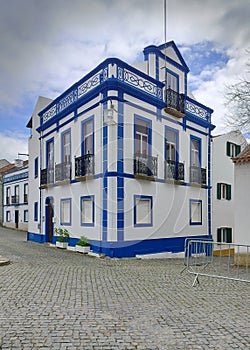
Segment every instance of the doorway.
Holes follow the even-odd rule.
[[[15,228],[18,229],[19,217],[19,211],[17,210],[15,210]]]
[[[46,236],[45,241],[52,243],[53,237],[53,218],[54,214],[53,203],[53,198],[51,197],[47,197],[46,200],[46,212],[45,210],[46,218],[46,223],[45,221],[46,227],[45,226],[46,231],[45,232]]]

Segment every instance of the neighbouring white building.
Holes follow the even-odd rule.
[[[19,161],[16,167],[4,174],[2,179],[3,185],[3,226],[27,231],[28,227],[29,214],[28,211],[28,179],[29,175],[28,162]]]
[[[249,224],[250,212],[250,202],[249,204],[250,196],[250,144],[237,157],[233,158],[234,165],[235,171],[235,209],[234,214],[235,226],[234,243],[242,245],[250,245],[250,228]],[[250,253],[248,250],[248,257]]]
[[[234,166],[232,158],[238,155],[247,145],[246,139],[245,138],[240,131],[233,131],[220,135],[214,136],[212,139],[212,229],[213,241],[220,242],[230,243],[234,242],[234,221],[235,201],[234,180],[235,176],[234,171]]]
[[[185,238],[211,238],[211,132],[215,127],[211,124],[212,110],[198,102],[188,92],[188,68],[175,43],[172,41],[160,46],[149,46],[144,49],[144,61],[131,66],[118,58],[108,58],[53,101],[43,98],[39,98],[33,114],[27,126],[32,129],[29,144],[30,175],[29,182],[29,223],[27,239],[39,242],[56,242],[54,227],[67,228],[70,234],[69,245],[74,246],[81,235],[89,239],[92,250],[97,253],[103,253],[111,257],[130,257],[140,254],[162,252],[183,252]]]

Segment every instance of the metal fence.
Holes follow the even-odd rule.
[[[215,242],[207,240],[198,240],[186,239],[185,244],[185,269],[191,274],[195,276],[193,284],[199,283],[199,276],[203,276],[247,282],[250,282],[250,246],[228,243]]]

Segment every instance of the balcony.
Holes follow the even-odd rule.
[[[61,182],[69,182],[71,179],[71,169],[72,163],[70,162],[63,162],[65,163],[56,164],[55,167],[55,181],[56,183]]]
[[[190,169],[190,182],[196,184],[198,184],[204,186],[206,185],[206,170],[205,168],[201,168],[196,166],[191,166]]]
[[[179,118],[183,118],[185,114],[185,110],[184,109],[185,105],[185,101],[184,94],[180,94],[173,90],[169,88],[166,91],[166,99],[167,107],[165,108],[165,112],[170,114],[174,116]]]
[[[134,162],[134,173],[137,178],[147,178],[152,180],[153,178],[157,176],[157,157],[139,154],[140,155],[135,155]]]
[[[94,175],[94,155],[92,154],[86,154],[86,155],[75,158],[75,176],[77,180],[83,180]]]
[[[165,163],[165,179],[168,180],[173,180],[177,182],[184,182],[184,163],[181,163],[170,160],[167,160]]]
[[[19,204],[19,196],[17,195],[13,195],[15,196],[11,196],[11,203],[14,204]]]
[[[24,194],[24,199],[23,200],[26,205],[28,202],[28,194]]]
[[[54,168],[46,168],[41,170],[41,187],[44,188],[48,187],[50,185],[54,184]]]

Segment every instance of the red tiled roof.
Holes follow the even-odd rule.
[[[236,163],[243,163],[250,162],[250,145],[248,145],[242,153],[241,153],[236,157],[232,158],[233,162]]]
[[[9,171],[15,168],[16,166],[13,164],[9,164],[5,166],[0,169],[0,174],[4,174],[4,173]]]

